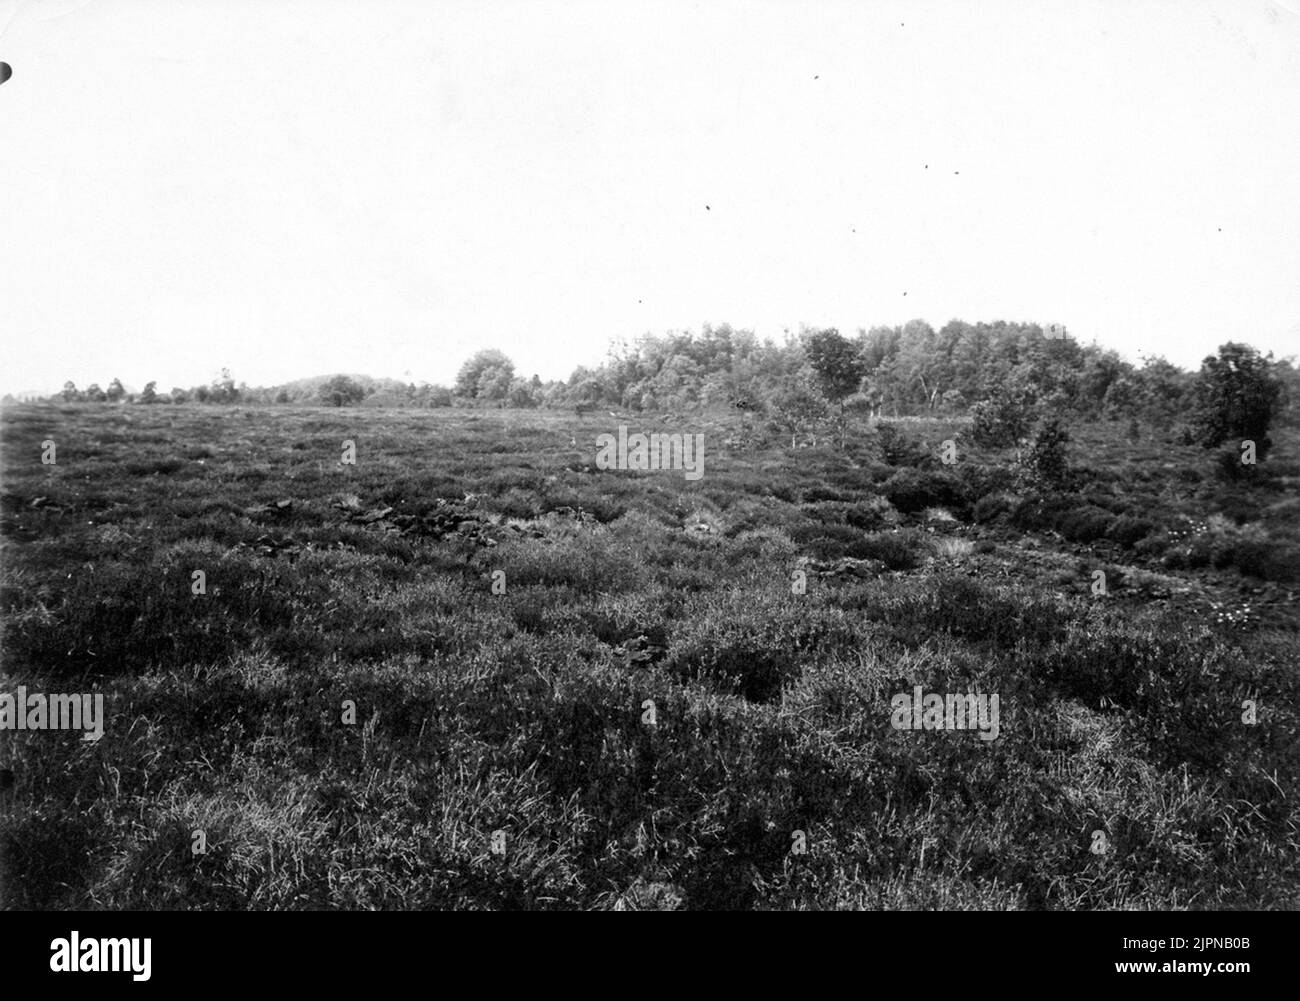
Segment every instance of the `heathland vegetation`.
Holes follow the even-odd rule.
[[[0,897],[19,908],[394,908],[1293,907],[1300,895],[1300,684],[1295,596],[1300,580],[1300,437],[1286,402],[1295,371],[1240,344],[1225,345],[1193,376],[1155,359],[1137,367],[1038,327],[909,324],[852,338],[816,330],[777,348],[723,327],[692,337],[648,338],[562,384],[518,379],[504,354],[476,355],[436,412],[400,384],[319,378],[260,397],[225,376],[203,404],[57,401],[4,407],[0,517],[3,690],[104,693],[106,724],[98,742],[50,731],[0,732]],[[608,469],[595,462],[596,440],[623,425],[649,433],[704,434],[705,475]],[[998,737],[891,727],[891,698],[914,691],[999,694]]]
[[[1004,322],[971,324],[953,320],[938,331],[916,319],[901,327],[876,327],[851,337],[834,330],[805,329],[777,344],[725,324],[692,332],[648,336],[612,346],[603,365],[577,367],[566,381],[521,377],[506,354],[488,348],[467,361],[451,387],[364,376],[322,376],[269,387],[248,388],[224,369],[207,384],[161,392],[152,381],[140,393],[129,393],[116,378],[105,392],[96,383],[82,390],[69,381],[51,402],[214,403],[364,405],[390,408],[472,406],[567,409],[580,405],[648,413],[740,404],[771,408],[785,398],[802,394],[884,416],[968,414],[973,406],[999,392],[1011,399],[1038,401],[1056,413],[1085,418],[1131,418],[1143,415],[1163,422],[1179,416],[1187,407],[1195,376],[1155,356],[1135,365],[1103,347],[1077,344],[1063,327]],[[1300,378],[1290,360],[1268,364],[1274,376],[1294,389]]]

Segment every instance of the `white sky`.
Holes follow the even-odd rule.
[[[1230,337],[1287,355],[1300,351],[1300,6],[1296,2],[842,3],[813,0],[734,3],[529,2],[0,0],[0,56],[14,71],[0,90],[0,391],[56,390],[66,380],[190,386],[225,366],[254,386],[338,370],[447,382],[474,348],[500,346],[523,374],[565,378],[577,363],[598,363],[610,339],[726,321],[777,337],[785,327],[995,319],[1065,322],[1077,338],[1191,365]]]

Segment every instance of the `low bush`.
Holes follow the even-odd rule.
[[[682,615],[674,634],[663,665],[670,673],[708,681],[721,690],[733,692],[752,702],[769,702],[779,697],[782,687],[798,679],[814,655],[824,656],[836,650],[851,649],[860,639],[845,614],[840,610],[793,605],[781,599],[748,599],[729,607],[730,614]]]
[[[956,512],[965,510],[967,506],[967,495],[962,482],[952,473],[940,470],[926,471],[910,468],[904,468],[895,473],[881,488],[883,494],[900,512],[915,513],[930,507],[945,507]]]
[[[1048,529],[1058,532],[1070,542],[1090,542],[1105,537],[1115,518],[1110,512],[1092,505],[1080,504],[1072,498],[1059,495],[1035,495],[1030,495],[1019,502],[1012,513],[1012,522],[1019,527],[1029,529]]]
[[[831,488],[821,484],[810,487],[804,491],[803,500],[805,505],[823,502],[844,502],[853,500],[853,496],[849,491]]]
[[[1146,519],[1125,514],[1115,518],[1110,524],[1106,531],[1106,537],[1130,549],[1157,529],[1155,524]]]
[[[865,547],[865,536],[861,530],[848,525],[816,523],[797,527],[791,533],[791,538],[817,559],[827,560],[842,557],[865,558],[869,555]]]
[[[1017,503],[1017,499],[1014,495],[1003,493],[990,493],[980,498],[974,507],[973,517],[976,522],[983,523],[988,523],[1006,519],[1014,509]]]
[[[1032,395],[1024,391],[1000,391],[990,398],[976,403],[972,410],[972,436],[977,444],[984,447],[1003,447],[1013,445],[1027,433],[1036,418]]]
[[[896,467],[916,467],[928,465],[933,459],[921,445],[913,441],[899,427],[882,422],[877,429],[878,442],[883,459],[888,465]]]
[[[969,496],[973,498],[981,498],[990,494],[1015,492],[1019,484],[1016,470],[1007,465],[993,464],[967,464],[963,462],[959,468]]]
[[[1280,544],[1267,541],[1242,540],[1232,547],[1233,562],[1241,573],[1267,581],[1288,582],[1300,580],[1300,546]]]
[[[912,569],[919,565],[924,542],[919,533],[907,532],[874,533],[861,539],[856,547],[857,551],[865,555],[859,558],[867,558],[882,561],[889,569],[901,571]]]
[[[1062,513],[1055,518],[1053,527],[1069,541],[1084,543],[1091,542],[1105,537],[1114,519],[1108,511],[1091,505],[1082,505]]]
[[[1030,485],[1051,490],[1063,490],[1069,488],[1072,479],[1068,461],[1067,447],[1070,436],[1057,418],[1051,418],[1044,421],[1036,431],[1033,439],[1019,462],[1023,476]]]
[[[1261,479],[1260,468],[1258,464],[1250,464],[1242,462],[1242,452],[1236,449],[1229,449],[1216,452],[1214,459],[1214,470],[1218,479],[1224,482],[1235,484],[1256,482]]]

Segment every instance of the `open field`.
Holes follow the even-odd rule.
[[[107,716],[101,740],[56,731],[0,731],[0,904],[27,908],[1292,908],[1300,904],[1300,685],[1295,594],[1300,590],[1300,434],[1286,429],[1256,476],[1225,481],[1206,452],[1107,424],[1070,427],[1078,489],[1040,496],[1016,480],[1012,453],[975,449],[957,421],[901,420],[887,442],[865,423],[840,448],[750,444],[742,416],[658,419],[549,412],[77,405],[4,408],[0,692],[103,693]],[[594,440],[619,427],[705,434],[704,476],[597,469]],[[894,728],[890,700],[919,686],[926,692],[999,694],[998,735]],[[958,443],[956,465],[935,459],[942,440]]]

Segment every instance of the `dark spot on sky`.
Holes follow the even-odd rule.
[[[12,76],[12,69],[9,64],[0,61],[0,84],[2,84]]]
[[[815,75],[814,77],[814,81],[815,80],[819,79],[819,75]]]
[[[711,211],[711,209],[709,205],[706,205],[706,211]]]

